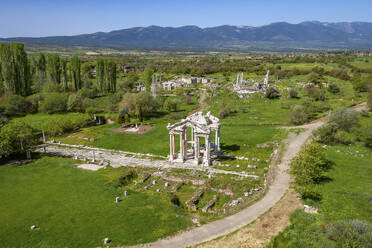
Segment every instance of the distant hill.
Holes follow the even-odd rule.
[[[324,49],[359,49],[361,50],[372,49],[372,23],[364,22],[351,22],[333,23],[312,21],[295,24],[280,22],[258,27],[242,26],[232,26],[228,25],[208,28],[200,28],[196,26],[168,27],[151,26],[147,27],[138,27],[107,32],[99,32],[91,34],[87,34],[71,36],[60,36],[33,38],[20,37],[1,39],[3,41],[15,41],[38,45],[77,46],[98,47],[122,49],[152,49],[167,50],[171,49],[180,50],[246,50],[252,48],[261,48],[265,49],[276,48],[301,48]]]

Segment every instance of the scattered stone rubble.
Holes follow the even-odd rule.
[[[115,168],[123,166],[131,167],[154,168],[165,168],[163,169],[171,168],[184,169],[200,171],[209,171],[209,173],[235,175],[245,178],[249,178],[258,179],[258,176],[242,172],[230,171],[195,165],[194,163],[184,163],[170,162],[166,160],[159,160],[161,159],[152,160],[147,158],[161,158],[165,159],[165,157],[148,154],[133,153],[115,150],[90,147],[86,146],[50,143],[46,143],[35,150],[42,153],[43,153],[44,149],[43,147],[47,146],[46,153],[51,155],[71,158],[86,161],[86,164],[93,162],[93,155],[92,151],[94,151],[94,159],[96,164],[103,166],[107,166],[109,165]]]

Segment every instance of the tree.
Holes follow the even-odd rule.
[[[116,91],[116,65],[115,61],[111,60],[106,60],[105,63],[105,84],[106,88],[105,92],[108,93],[115,93]]]
[[[56,113],[65,112],[67,108],[67,99],[65,95],[66,94],[58,93],[50,93],[45,97],[40,106],[39,109],[41,112],[51,114]]]
[[[24,49],[24,45],[21,43],[11,43],[11,48],[13,60],[13,77],[14,91],[12,91],[16,94],[19,94],[25,96],[29,94],[30,92],[31,87],[30,73],[29,75],[30,70],[30,66],[28,62],[27,55],[27,54]]]
[[[43,86],[43,85],[46,81],[46,59],[44,54],[42,53],[40,53],[36,59],[35,67],[36,73],[35,71],[36,79],[36,90],[40,92]]]
[[[168,111],[175,111],[173,112],[177,111],[177,108],[179,104],[180,103],[178,99],[167,98],[167,99],[164,103],[164,104],[163,108]]]
[[[66,59],[62,59],[60,60],[61,70],[61,78],[62,86],[65,92],[68,88],[68,82],[67,65],[67,61]]]
[[[122,102],[120,104],[119,111],[125,110],[130,116],[136,116],[141,122],[143,119],[143,117],[147,116],[153,113],[157,110],[157,104],[154,98],[152,97],[150,93],[146,92],[142,92],[137,94],[133,93],[128,93],[124,94]]]
[[[360,119],[359,114],[357,111],[349,109],[343,108],[339,108],[332,112],[327,123],[336,125],[337,128],[344,131],[348,132],[354,125],[358,124],[358,123]]]
[[[25,115],[29,104],[25,99],[24,97],[17,95],[8,95],[1,103],[1,112],[6,115],[8,116]]]
[[[4,82],[5,90],[8,91],[15,92],[15,87],[13,79],[14,78],[13,59],[12,52],[10,48],[10,45],[6,43],[0,43],[0,59],[2,78]]]
[[[61,64],[59,56],[56,54],[52,55],[48,55],[47,64],[47,68],[48,76],[50,81],[56,84],[60,84],[61,80]]]
[[[104,59],[100,58],[98,58],[96,62],[96,76],[98,88],[101,94],[105,92],[105,63]]]
[[[324,149],[320,145],[315,143],[311,143],[306,145],[291,162],[290,168],[290,172],[294,179],[295,186],[295,190],[303,196],[301,197],[311,197],[316,195],[316,192],[313,191],[314,189],[313,185],[319,183],[323,178],[326,171],[331,167],[331,163],[326,159]]]
[[[0,132],[0,157],[5,157],[14,154],[19,153],[31,148],[37,144],[37,137],[33,134],[33,130],[30,126],[23,122],[15,120],[1,127]]]
[[[73,86],[75,90],[76,91],[80,89],[81,89],[82,85],[80,69],[80,59],[76,56],[74,56],[71,61],[71,71]]]
[[[144,81],[146,87],[146,91],[150,91],[150,88],[152,83],[152,79],[154,71],[154,69],[153,69],[149,67],[145,69],[143,73]]]

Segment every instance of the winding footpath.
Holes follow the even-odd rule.
[[[276,172],[275,178],[264,197],[259,201],[237,213],[220,220],[215,221],[178,234],[174,236],[165,239],[161,239],[152,243],[136,246],[134,247],[174,248],[180,248],[193,246],[228,234],[237,230],[249,224],[266,212],[271,208],[280,200],[287,190],[289,186],[290,178],[287,172],[291,159],[296,156],[296,155],[311,136],[312,132],[324,124],[326,118],[321,118],[315,122],[292,128],[301,128],[306,129],[298,135],[290,138],[286,149]],[[352,108],[359,111],[366,108],[365,103],[355,106]]]

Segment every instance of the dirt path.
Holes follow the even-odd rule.
[[[209,105],[206,102],[208,95],[206,90],[200,90],[199,107],[199,108],[190,112],[189,115],[190,115],[197,112],[202,112],[207,109],[208,109]]]
[[[291,160],[300,150],[302,145],[305,144],[311,135],[313,130],[321,126],[325,122],[322,120],[320,121],[303,126],[306,130],[295,136],[290,137],[287,148],[278,167],[276,177],[264,197],[259,201],[236,214],[227,217],[201,226],[166,239],[159,240],[153,243],[140,246],[141,247],[155,247],[159,248],[180,247],[187,247],[202,243],[233,232],[247,225],[269,210],[283,197],[289,186],[289,176],[287,172]]]
[[[276,226],[273,232],[266,232],[266,237],[264,232],[257,232],[257,228],[263,220],[267,220],[272,213],[274,217],[279,213],[278,209],[286,208],[288,198],[294,203],[292,207],[299,206],[294,199],[294,193],[290,191],[286,194],[284,194],[288,191],[290,178],[287,172],[291,160],[299,152],[301,148],[309,139],[313,131],[323,125],[328,118],[324,117],[314,122],[293,128],[301,128],[305,130],[298,135],[290,137],[288,143],[287,147],[280,163],[274,180],[264,197],[259,201],[236,214],[227,217],[181,233],[166,239],[162,239],[152,243],[143,245],[136,247],[157,247],[155,248],[187,247],[194,246],[226,235],[242,228],[243,229],[231,235],[201,245],[201,247],[242,247],[243,242],[245,247],[263,247],[273,235],[277,234],[285,224],[289,224],[287,218],[290,214],[291,208],[286,209],[289,211],[282,221],[284,224]],[[362,103],[352,107],[359,112],[366,108],[366,104]],[[246,226],[256,220],[258,220],[251,226]],[[250,231],[250,235],[244,235]],[[280,201],[283,196],[285,197]],[[265,228],[266,225],[261,227]],[[244,237],[239,241],[242,236]]]

